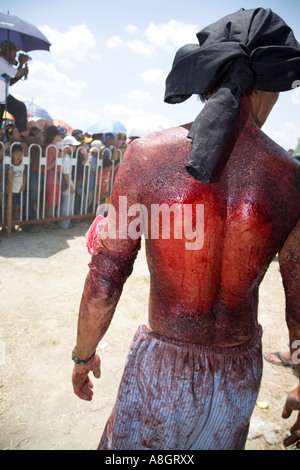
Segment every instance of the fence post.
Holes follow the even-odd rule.
[[[13,168],[11,167],[9,171],[8,193],[7,208],[7,238],[11,238],[12,224],[12,204],[13,184]]]

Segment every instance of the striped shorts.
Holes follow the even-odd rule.
[[[260,325],[251,339],[239,346],[227,348],[210,347],[172,340],[155,333],[144,323],[136,333],[127,358],[115,406],[104,430],[98,449],[106,450],[244,450],[250,420],[256,401],[262,376],[261,329]]]

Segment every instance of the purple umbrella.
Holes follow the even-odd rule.
[[[30,23],[22,20],[16,16],[0,13],[0,43],[8,40],[19,46],[22,51],[27,52],[34,50],[45,50],[49,51],[51,44],[41,31],[36,27]]]

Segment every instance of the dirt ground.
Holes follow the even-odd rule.
[[[0,450],[94,450],[97,446],[103,429],[112,408],[129,346],[138,325],[146,320],[149,285],[149,277],[143,248],[139,253],[132,275],[127,282],[110,328],[98,348],[102,361],[102,376],[100,380],[94,379],[94,399],[89,403],[82,401],[74,395],[71,383],[72,368],[71,351],[75,344],[79,303],[90,257],[86,249],[84,235],[88,227],[87,222],[67,230],[48,231],[44,229],[38,234],[13,231],[11,239],[0,233],[0,290],[1,306],[0,329]],[[247,446],[247,450],[284,450],[282,443],[294,421],[292,417],[285,421],[280,416],[287,392],[296,386],[297,380],[291,370],[264,362],[263,380],[257,405],[252,418]],[[284,319],[284,295],[276,258],[265,277],[260,290],[259,318],[264,330],[263,341],[264,350],[287,350],[287,330]]]

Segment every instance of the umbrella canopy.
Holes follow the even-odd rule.
[[[56,119],[53,119],[53,125],[55,125],[55,126],[64,128],[68,131],[72,131],[73,129],[69,124],[64,121]]]
[[[49,113],[43,108],[39,106],[32,101],[24,101],[25,104],[27,109],[27,115],[32,117],[36,117],[47,120],[48,121],[53,121],[53,120]]]
[[[3,119],[12,120],[14,120],[14,116],[11,114],[6,110],[5,110],[3,114]]]
[[[3,119],[2,128],[5,128],[7,124],[8,125],[12,123],[14,123],[14,116],[11,114],[6,110],[3,113]]]
[[[15,44],[19,46],[22,51],[27,52],[34,50],[45,50],[49,51],[51,44],[41,31],[36,27],[30,23],[22,20],[16,16],[8,15],[0,13],[0,42],[9,40]]]
[[[90,134],[109,133],[127,133],[127,129],[125,127],[120,121],[114,120],[105,120],[97,123],[93,125],[86,130],[86,132]]]

